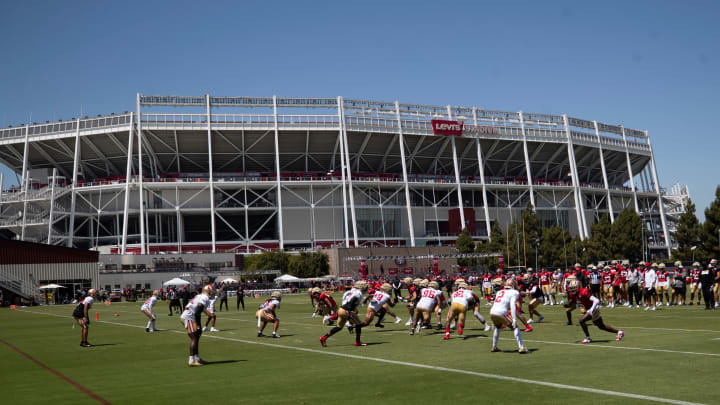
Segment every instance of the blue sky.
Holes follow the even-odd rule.
[[[472,105],[492,109],[563,114],[648,130],[654,147],[661,185],[669,186],[677,181],[688,185],[701,217],[720,180],[718,126],[720,118],[720,54],[720,3],[707,1],[679,2],[651,1],[590,2],[428,2],[420,1],[206,2],[6,1],[0,3],[0,122],[3,126],[27,123],[32,112],[33,122],[56,119],[98,114],[134,110],[135,93],[192,95],[199,94],[269,96],[338,96],[430,104]]]

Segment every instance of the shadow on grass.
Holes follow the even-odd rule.
[[[204,365],[212,365],[227,364],[231,363],[244,362],[248,360],[221,360],[219,361],[206,361],[208,362]]]
[[[102,344],[92,344],[92,347],[112,346],[114,346],[120,344],[118,343],[106,343]]]

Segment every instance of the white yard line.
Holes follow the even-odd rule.
[[[591,393],[656,402],[680,405],[703,405],[699,403],[629,393],[554,383],[493,374],[414,363],[378,358],[314,349],[290,346],[212,335],[205,335],[208,338],[236,342],[240,343],[320,354],[396,365],[417,368],[468,375],[491,379],[543,386],[559,389],[570,390]],[[143,326],[107,321],[98,321],[100,323],[137,328],[143,328]],[[21,312],[67,318],[72,318],[68,316],[21,310]],[[650,349],[646,350],[677,353],[689,353],[687,352],[678,352]],[[167,330],[171,332],[185,335],[185,331]],[[610,347],[599,345],[592,345],[589,347]],[[553,344],[563,344],[558,342],[542,342]],[[646,349],[635,348],[641,351]]]

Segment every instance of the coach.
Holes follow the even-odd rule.
[[[638,309],[640,306],[640,292],[638,287],[639,277],[639,273],[637,269],[631,266],[628,270],[627,276],[628,284],[628,303],[629,307],[632,307],[634,297],[635,304]]]
[[[706,310],[714,309],[714,304],[713,285],[715,281],[715,274],[716,272],[712,265],[713,264],[708,264],[707,268],[701,271],[699,280],[701,284],[703,298],[705,305]]]

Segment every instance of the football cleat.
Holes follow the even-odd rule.
[[[527,354],[528,352],[528,350],[524,347],[520,349],[517,351],[521,354]]]
[[[92,345],[86,342],[81,342],[80,345],[82,347],[92,347]]]
[[[258,332],[257,335],[257,337],[262,337],[264,336],[262,332]]]
[[[410,326],[412,323],[412,319],[410,319],[406,322],[405,326]]]
[[[581,343],[586,344],[593,342],[591,341],[593,340],[589,337],[585,338]]]
[[[322,346],[323,347],[327,347],[326,340],[327,342],[327,337],[325,336],[321,336],[323,337],[319,337],[321,338],[319,339]]]
[[[275,333],[274,333],[270,336],[273,338],[280,338],[281,336]]]
[[[379,323],[377,323],[373,326],[380,328],[384,328],[384,324],[383,326],[382,324],[378,322]]]
[[[150,331],[150,329],[149,328],[145,328],[145,331],[149,333]]]
[[[450,335],[448,334],[446,334],[443,338],[443,340],[448,340],[450,339]]]
[[[524,333],[528,333],[533,331],[534,330],[529,324],[528,326],[527,324],[526,329],[523,330]]]
[[[358,347],[367,346],[367,344],[365,343],[356,341],[354,345]]]
[[[620,341],[623,339],[624,335],[625,335],[623,331],[618,331],[618,332],[617,336],[615,340],[619,342]]]
[[[209,331],[209,328],[206,326],[202,328],[203,332],[205,332]]]
[[[490,331],[491,327],[489,323],[486,322],[485,325],[484,330],[485,332]]]
[[[196,360],[193,361],[188,363],[188,366],[193,367],[203,366],[203,364]]]
[[[323,317],[322,322],[324,325],[328,325],[330,321],[330,316],[327,315]]]
[[[401,322],[401,318],[398,317],[397,319],[396,317],[395,324],[399,324]]]
[[[501,352],[501,350],[499,348],[495,347],[494,346],[491,350],[491,352]]]
[[[219,332],[219,330],[213,327],[211,327],[210,330],[210,332]]]
[[[414,329],[411,329],[409,333],[411,336],[415,334]]]
[[[537,321],[537,323],[541,323],[544,318],[544,316],[540,315]]]

